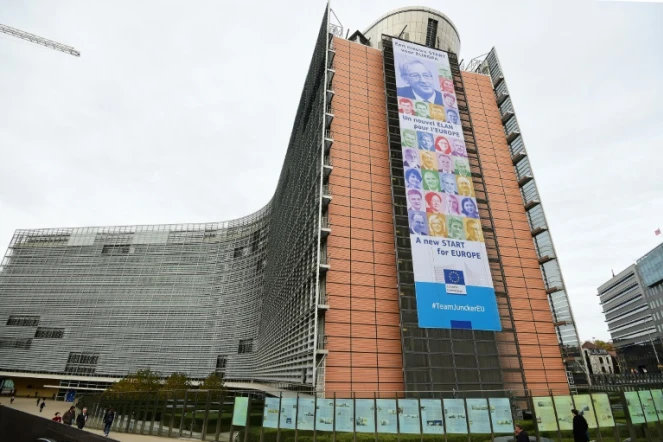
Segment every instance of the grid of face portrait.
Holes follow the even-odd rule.
[[[399,65],[401,83],[408,86],[398,87],[399,112],[427,124],[417,124],[414,129],[406,128],[401,131],[402,148],[410,231],[414,234],[462,240],[484,242],[471,176],[466,147],[462,135],[454,87],[448,62],[434,65],[437,71],[435,76],[430,63],[406,58]],[[435,121],[445,122],[454,126],[456,130],[441,134],[429,129],[435,125]],[[453,136],[447,133],[458,134]]]

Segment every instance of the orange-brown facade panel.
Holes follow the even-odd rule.
[[[328,353],[325,374],[326,395],[344,395],[353,392],[396,392],[404,389],[396,262],[382,52],[342,39],[335,38],[333,118],[331,129],[334,141],[330,153],[333,169],[329,182],[333,198],[329,208],[330,235],[327,242],[330,267],[325,280],[329,307],[326,317],[325,331]],[[502,369],[522,369],[528,386],[535,394],[547,392],[568,393],[568,384],[538,261],[490,79],[486,76],[464,72],[463,77],[498,244],[514,322],[514,332],[498,333]],[[519,373],[504,373],[505,388],[521,388],[522,380]],[[499,307],[503,316],[508,314],[508,306]]]
[[[487,194],[494,220],[495,234],[500,251],[503,269],[514,321],[515,336],[520,352],[524,376],[528,387],[535,394],[548,394],[550,389],[555,393],[569,393],[567,378],[540,269],[517,180],[490,78],[484,75],[463,72],[463,79],[468,99],[468,104],[477,141],[478,152],[484,174]]]
[[[387,133],[385,93],[381,52],[346,40],[334,39],[335,50],[333,87],[335,94],[332,104],[334,115],[331,129],[334,140],[330,153],[333,169],[329,182],[333,198],[329,208],[330,235],[328,241],[329,270],[327,276],[328,311],[325,330],[328,353],[325,372],[325,388],[327,396],[362,392],[371,397],[374,391],[388,393],[404,390],[394,233]]]

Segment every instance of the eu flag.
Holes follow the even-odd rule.
[[[463,271],[457,270],[444,269],[444,276],[446,293],[456,295],[467,295],[467,290],[465,284]]]
[[[445,284],[461,285],[465,285],[464,276],[463,271],[457,270],[444,269],[444,276]]]

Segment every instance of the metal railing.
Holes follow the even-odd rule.
[[[590,425],[589,437],[604,442],[616,442],[628,438],[652,442],[660,440],[663,430],[658,416],[663,416],[663,391],[599,386],[576,386],[573,396],[566,391],[555,394],[550,390],[526,391],[519,395],[510,390],[458,391],[399,391],[387,392],[367,391],[337,392],[318,397],[315,391],[199,390],[178,390],[151,392],[108,393],[80,398],[78,407],[86,406],[90,412],[87,428],[103,428],[105,411],[112,406],[117,414],[110,431],[115,432],[201,440],[259,442],[285,441],[306,442],[339,440],[374,441],[418,440],[425,435],[427,440],[445,440],[449,442],[485,441],[513,433],[515,423],[523,426],[536,440],[565,442],[571,439],[571,408],[580,410]],[[319,348],[324,348],[324,337],[320,342]]]

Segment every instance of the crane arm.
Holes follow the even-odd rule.
[[[50,40],[38,36],[30,33],[26,32],[4,25],[0,24],[0,32],[9,35],[37,44],[72,55],[78,57],[80,56],[80,52],[72,47]]]

